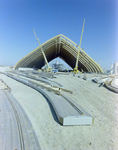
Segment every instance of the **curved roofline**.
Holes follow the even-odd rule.
[[[54,53],[56,53],[55,50],[57,48],[53,48],[56,46],[61,45],[61,51],[65,54],[61,56],[63,58],[64,55],[64,58],[67,54],[71,57],[69,58],[73,58],[73,61],[75,61],[77,56],[78,52],[79,49],[77,44],[67,37],[62,34],[60,34],[48,40],[41,45],[39,46],[35,49],[20,60],[17,63],[14,67],[15,69],[21,67],[25,67],[32,66],[32,61],[41,61],[39,60],[38,60],[36,56],[39,55],[40,56],[39,59],[42,59],[41,52],[41,46],[43,47],[44,51],[47,55],[48,58],[48,55],[50,55]],[[80,48],[80,52],[79,61],[78,61],[81,65],[85,66],[86,69],[87,67],[87,71],[90,72],[99,72],[99,73],[103,72],[102,68],[85,52],[82,48]],[[50,48],[51,46],[53,50],[54,51],[49,54],[49,50],[50,52],[51,50],[51,48]],[[63,59],[67,60],[66,59],[66,58]],[[63,51],[64,49],[64,53]],[[48,59],[50,59],[49,57]],[[34,62],[33,64],[35,64]],[[58,49],[59,51],[59,48]],[[37,52],[37,55],[36,54]]]

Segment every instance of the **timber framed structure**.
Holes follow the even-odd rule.
[[[17,69],[20,67],[33,68],[37,68],[41,69],[44,65],[44,58],[41,50],[41,46],[42,46],[43,49],[45,54],[48,61],[49,62],[55,58],[59,57],[63,60],[70,66],[73,68],[75,67],[75,65],[79,49],[77,44],[75,43],[71,40],[65,36],[61,34],[58,35],[52,38],[45,42],[44,43],[35,49],[24,57],[16,64],[14,68]],[[91,72],[102,73],[103,71],[101,67],[87,54],[84,50],[80,48],[78,64],[78,70],[86,72]]]

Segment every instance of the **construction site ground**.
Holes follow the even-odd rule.
[[[90,114],[94,119],[94,123],[89,126],[62,126],[59,122],[52,107],[48,101],[42,94],[31,88],[8,77],[0,73],[0,78],[11,88],[11,92],[23,108],[30,120],[38,138],[39,143],[42,150],[118,150],[118,94],[113,92],[102,86],[90,80],[83,80],[82,78],[78,78],[78,75],[73,76],[71,73],[67,74],[60,73],[56,78],[52,79],[55,81],[63,85],[67,89],[74,92],[72,93],[66,92],[64,93]],[[0,67],[0,72],[5,71],[5,67]],[[0,144],[2,144],[2,139],[0,139]],[[90,77],[93,75],[91,73]]]

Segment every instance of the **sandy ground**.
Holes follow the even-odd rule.
[[[86,81],[75,76],[75,78],[72,74],[68,75],[59,75],[57,79],[53,79],[63,85],[68,89],[73,91],[73,95],[65,92],[65,94],[77,103],[91,115],[94,119],[94,124],[90,126],[63,126],[59,123],[51,106],[47,100],[38,92],[33,89],[22,84],[12,79],[11,79],[4,75],[0,74],[0,79],[4,80],[8,86],[12,89],[12,93],[22,106],[27,114],[32,123],[34,129],[36,133],[42,150],[118,150],[118,94],[111,91],[102,86],[100,88],[98,84],[91,81]],[[2,67],[0,67],[0,71],[1,69],[3,71]]]

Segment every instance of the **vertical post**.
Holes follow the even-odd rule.
[[[39,40],[36,35],[34,28],[33,31],[37,41],[38,41],[39,45],[40,47],[41,45],[41,50],[46,64],[47,64],[49,70],[49,65],[46,57],[42,47]]]
[[[83,34],[84,30],[85,18],[84,19],[83,25],[82,29],[80,41],[79,45],[78,49],[79,47],[78,52],[76,62],[75,69],[74,67],[74,72],[77,73],[78,71],[78,63],[80,50],[82,39]]]
[[[100,68],[101,66],[101,58],[99,62]]]

